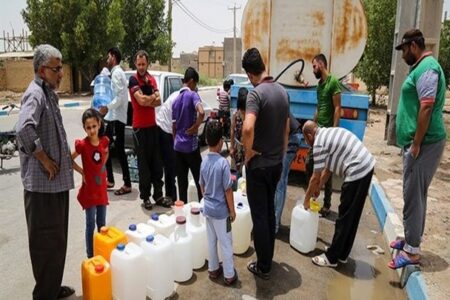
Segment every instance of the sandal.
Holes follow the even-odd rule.
[[[320,213],[321,217],[325,218],[329,215],[331,211],[330,208],[322,207],[319,211],[319,215]]]
[[[75,293],[75,290],[72,288],[68,286],[61,286],[57,298],[58,299],[66,298],[70,296]]]
[[[390,246],[390,248],[398,250],[403,250],[405,244],[405,240],[401,239],[397,239],[397,240],[391,242],[389,246]]]
[[[247,269],[252,273],[257,276],[265,280],[269,280],[270,278],[270,273],[268,272],[263,272],[257,267],[257,263],[255,262],[249,262],[247,265]]]
[[[162,206],[166,208],[171,208],[173,204],[173,202],[171,198],[169,197],[160,197],[155,201],[156,203],[156,205]]]
[[[230,278],[225,278],[224,276],[224,281],[225,285],[229,286],[234,284],[238,280],[238,276],[236,271],[234,268],[234,276]]]
[[[114,182],[110,183],[112,182],[107,182],[107,189],[112,189],[114,187],[115,183]]]
[[[400,254],[398,255],[388,263],[388,267],[392,269],[396,269],[405,267],[408,265],[414,265],[419,264],[420,259],[414,260],[413,260],[407,256],[404,255],[404,254]]]
[[[219,268],[213,271],[208,271],[209,277],[209,278],[213,280],[218,278],[222,273],[223,269],[222,271],[222,266],[219,266]]]
[[[119,196],[127,194],[132,192],[132,191],[131,187],[122,186],[122,187],[114,192],[114,195]]]
[[[324,267],[336,267],[337,265],[337,263],[330,263],[328,259],[325,254],[321,254],[321,255],[313,257],[312,260],[313,263],[319,266]]]

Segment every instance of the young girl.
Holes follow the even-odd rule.
[[[242,167],[244,163],[244,154],[242,140],[242,130],[243,124],[245,117],[246,104],[246,100],[248,92],[247,88],[241,87],[238,92],[237,107],[237,111],[233,115],[231,122],[231,134],[230,138],[231,140],[230,155],[234,162],[234,166],[240,176],[242,173]]]
[[[83,127],[87,135],[84,139],[77,139],[75,142],[75,150],[72,154],[73,165],[74,169],[82,175],[82,185],[78,194],[78,200],[86,214],[86,231],[85,236],[86,240],[87,258],[93,257],[93,236],[96,223],[98,232],[101,227],[105,225],[106,213],[106,205],[108,205],[107,188],[107,180],[105,164],[108,157],[108,153],[109,139],[105,136],[98,136],[102,121],[100,114],[95,110],[90,108],[85,111],[82,116]],[[75,162],[75,158],[81,154],[82,163],[82,167]]]

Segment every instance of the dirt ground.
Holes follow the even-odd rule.
[[[448,137],[446,147],[437,172],[428,191],[428,202],[426,226],[421,247],[422,253],[421,267],[428,289],[428,293],[431,299],[450,299],[450,289],[447,284],[450,277],[449,263],[450,258],[450,187],[450,114],[444,114]],[[399,148],[390,146],[383,140],[386,117],[386,109],[371,109],[367,128],[364,143],[376,158],[375,174],[381,184],[397,214],[402,219],[403,200],[402,195],[402,157]],[[450,110],[448,105],[445,110]],[[448,98],[446,103],[450,102]]]

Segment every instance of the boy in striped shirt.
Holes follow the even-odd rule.
[[[321,189],[333,172],[344,178],[341,190],[340,204],[337,219],[335,225],[335,231],[332,242],[323,254],[312,258],[313,263],[320,266],[337,267],[337,262],[346,263],[356,235],[357,229],[373,174],[375,160],[362,143],[355,135],[346,129],[337,127],[319,128],[315,122],[307,121],[303,128],[303,133],[306,143],[313,148],[314,172],[311,178],[305,195],[304,204],[305,209],[309,209],[311,196],[318,197]]]

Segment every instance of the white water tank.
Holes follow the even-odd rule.
[[[363,6],[360,0],[311,0],[248,0],[243,13],[241,22],[243,51],[252,47],[258,48],[262,56],[269,74],[276,76],[292,61],[301,58],[305,60],[305,68],[303,72],[304,79],[312,86],[316,85],[317,81],[312,71],[312,60],[316,54],[322,53],[327,57],[329,71],[340,79],[350,73],[357,64],[363,54],[367,38],[367,23]],[[295,73],[299,68],[290,68],[279,80],[280,83],[295,86],[300,85],[295,79]]]
[[[147,224],[141,223],[137,224],[130,224],[128,229],[125,233],[128,239],[128,242],[132,242],[136,244],[136,245],[140,245],[142,241],[144,241],[148,235],[154,235],[155,233],[155,229],[151,226]]]
[[[207,258],[208,250],[207,236],[206,229],[206,225],[201,221],[200,210],[199,208],[192,208],[190,212],[190,220],[187,224],[187,230],[192,236],[192,259],[193,269],[199,269],[203,267]]]
[[[236,218],[232,225],[233,254],[241,254],[245,253],[248,249],[250,245],[251,241],[251,233],[253,226],[249,207],[247,203],[239,202],[235,202],[235,206]]]
[[[317,236],[318,232],[319,216],[318,211],[309,210],[305,210],[302,203],[299,201],[292,211],[291,217],[290,234],[290,239],[289,241],[291,246],[300,252],[306,254],[314,250],[316,246]]]
[[[158,215],[157,213],[153,213],[147,223],[155,229],[155,233],[158,233],[163,235],[169,238],[170,236],[173,232],[175,228],[175,215],[169,215],[171,216],[164,214]]]

